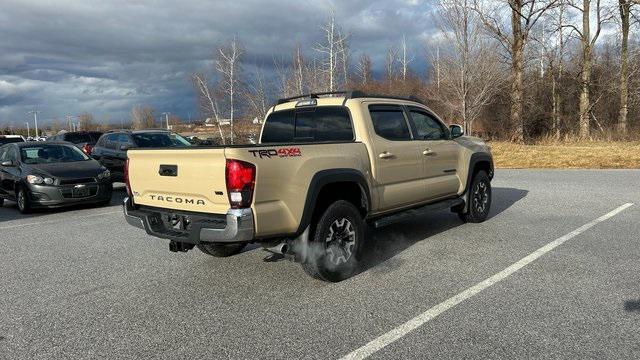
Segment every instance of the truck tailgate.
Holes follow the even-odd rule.
[[[225,177],[225,161],[224,148],[182,149],[132,150],[128,152],[129,164],[129,180],[135,204],[178,210],[225,214],[230,206],[227,195]]]

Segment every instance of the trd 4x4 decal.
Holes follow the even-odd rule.
[[[281,157],[279,158],[288,157],[293,157],[302,156],[300,148],[295,147],[293,148],[267,149],[257,150],[247,150],[251,153],[256,157],[264,158]]]

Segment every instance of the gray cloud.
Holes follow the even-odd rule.
[[[108,116],[113,122],[126,117],[134,104],[149,104],[161,111],[168,111],[184,116],[197,112],[188,74],[210,68],[216,46],[234,36],[240,39],[247,51],[245,60],[248,68],[260,66],[270,70],[274,56],[288,57],[296,43],[301,43],[309,55],[314,55],[310,47],[321,39],[320,26],[332,8],[341,24],[351,35],[351,46],[355,54],[365,51],[373,57],[376,67],[381,68],[385,49],[405,34],[417,58],[415,66],[424,68],[422,58],[425,39],[434,31],[430,5],[421,0],[279,1],[239,0],[127,1],[119,0],[105,1],[61,0],[49,2],[34,0],[3,0],[0,24],[0,124],[8,122],[21,123],[27,120],[26,112],[37,104],[43,119],[61,118],[65,115],[89,111],[100,120]]]

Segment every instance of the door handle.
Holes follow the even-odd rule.
[[[436,154],[432,149],[428,148],[424,149],[422,153],[423,153],[423,155],[427,156],[431,156]]]
[[[379,158],[382,159],[389,159],[394,157],[395,156],[391,153],[386,151],[384,152],[379,154]]]

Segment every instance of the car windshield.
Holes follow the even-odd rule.
[[[73,146],[54,144],[48,145],[35,145],[21,148],[21,158],[23,163],[28,164],[37,164],[58,163],[84,161],[91,159],[79,149]]]
[[[24,140],[20,137],[6,137],[0,136],[0,145],[2,145],[10,143],[24,142]]]
[[[132,135],[133,140],[138,147],[148,148],[171,147],[181,147],[192,146],[189,142],[181,136],[177,134],[163,133],[138,133]]]

